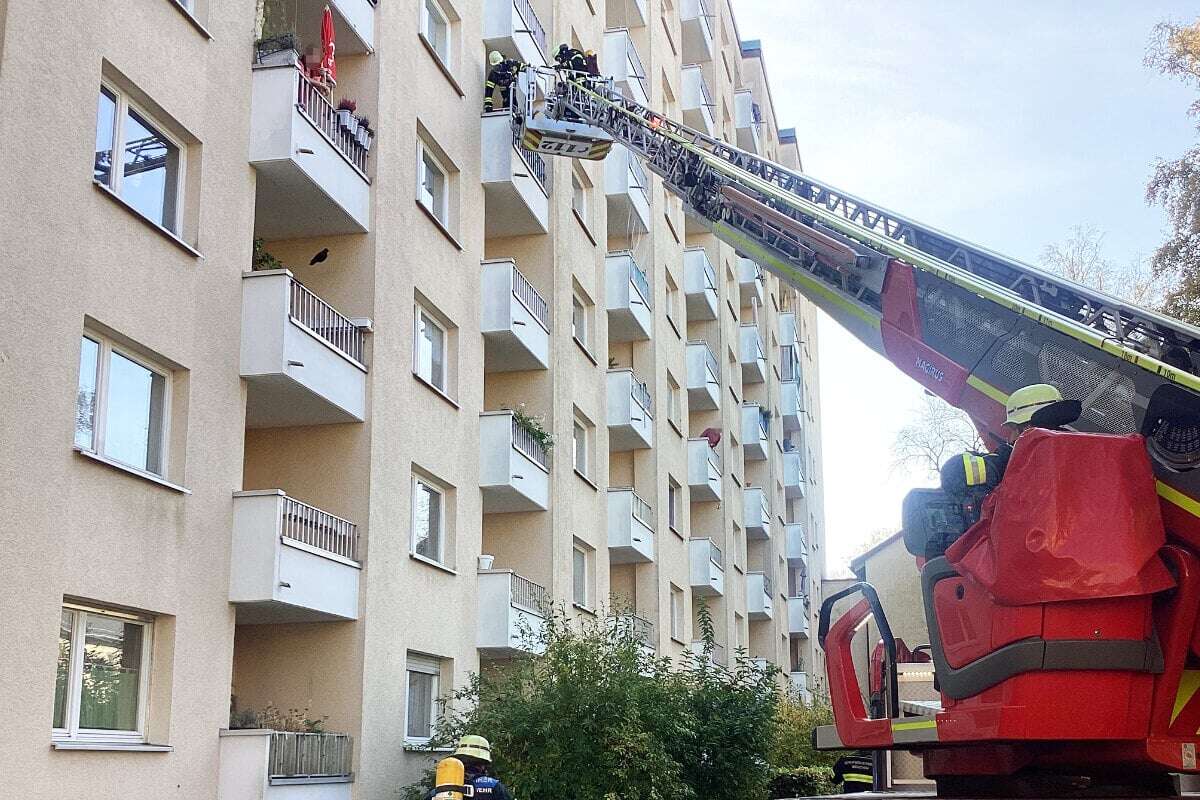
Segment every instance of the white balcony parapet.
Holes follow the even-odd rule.
[[[800,452],[795,450],[783,452],[783,482],[786,497],[790,499],[802,498],[805,494],[805,482],[803,460]]]
[[[608,370],[607,379],[607,407],[610,451],[617,452],[649,448],[653,446],[653,406],[650,391],[647,385],[639,380],[630,368]]]
[[[755,403],[747,403],[742,405],[742,422],[741,435],[744,459],[748,461],[759,461],[767,459],[769,451],[769,423],[762,406]]]
[[[609,236],[627,236],[634,233],[645,233],[649,231],[650,211],[650,184],[648,175],[637,157],[627,148],[621,145],[615,145],[604,160],[604,178],[607,209],[607,230]]]
[[[802,425],[801,389],[798,380],[783,380],[781,384],[781,401],[780,406],[784,431],[789,433],[800,429]]]
[[[688,341],[685,351],[689,408],[695,410],[713,410],[719,408],[721,394],[719,362],[705,341]]]
[[[640,57],[626,28],[615,28],[605,31],[604,35],[601,68],[602,73],[612,77],[616,89],[628,98],[643,106],[648,105],[646,82],[647,76]]]
[[[702,68],[697,63],[682,68],[681,73],[682,90],[681,107],[684,124],[710,137],[715,135],[714,104],[711,94],[703,76]]]
[[[747,572],[745,581],[747,597],[747,617],[754,622],[773,619],[773,587],[771,577],[761,572]]]
[[[743,384],[750,384],[761,383],[765,381],[768,373],[768,363],[764,346],[757,325],[752,323],[739,326],[739,360],[741,367]]]
[[[353,739],[349,734],[278,731],[267,729],[219,730],[219,765],[216,777],[217,800],[241,800],[255,798],[262,800],[294,800],[301,797],[313,800],[352,800],[354,776],[352,770]]]
[[[713,57],[713,38],[711,17],[706,0],[680,0],[681,31],[683,40],[683,60],[687,63],[701,63],[711,61]]]
[[[480,480],[484,513],[501,513],[545,510],[549,509],[549,457],[545,449],[517,421],[511,410],[485,412],[480,415]]]
[[[651,338],[653,314],[653,294],[646,275],[636,262],[631,251],[609,252],[605,259],[606,275],[606,299],[609,340],[613,342],[645,341]]]
[[[510,570],[492,569],[478,571],[478,648],[482,657],[509,657],[525,654],[539,654],[544,650],[539,635],[550,606],[550,598],[546,589]]]
[[[738,147],[754,154],[762,155],[762,125],[761,114],[758,104],[754,102],[753,93],[748,89],[743,89],[735,92],[735,122]]]
[[[744,504],[743,522],[747,539],[770,539],[772,520],[768,493],[766,489],[759,487],[748,487],[743,490]]]
[[[235,492],[229,591],[229,601],[238,606],[238,623],[298,622],[357,619],[360,567],[357,560],[358,534],[356,524],[287,496],[281,489]]]
[[[720,451],[710,446],[708,440],[702,437],[688,440],[688,471],[691,502],[704,502],[719,501],[722,496],[722,480],[723,472]]]
[[[714,643],[709,654],[709,663],[713,666],[727,666],[727,657],[725,647],[718,643]],[[694,654],[698,656],[703,656],[705,652],[705,642],[702,640],[693,640],[689,645],[689,650]]]
[[[606,0],[606,21],[610,24],[631,29],[644,27],[649,20],[648,11],[648,0]]]
[[[516,58],[524,63],[536,66],[547,66],[547,35],[541,21],[533,10],[530,0],[484,0],[483,7],[482,38],[486,51],[499,50],[506,58]]]
[[[610,564],[651,563],[654,559],[654,519],[651,506],[630,488],[609,488],[608,493],[608,539]]]
[[[545,161],[542,156],[521,146],[518,132],[513,129],[511,112],[506,109],[481,116],[482,181],[485,195],[485,237],[500,237],[540,234],[548,232],[549,216],[548,175]]]
[[[759,307],[765,304],[766,293],[765,286],[766,280],[764,270],[755,262],[748,258],[738,257],[738,276],[741,302],[742,306],[751,306],[756,299]]]
[[[807,599],[802,596],[792,596],[787,598],[789,634],[801,638],[808,638],[810,630],[809,613],[809,607]]]
[[[794,568],[806,568],[808,557],[808,548],[803,526],[799,522],[785,525],[785,545],[787,562]]]
[[[716,320],[718,305],[717,277],[704,247],[691,247],[684,250],[684,291],[686,300],[688,321]]]
[[[480,325],[485,345],[485,372],[499,372],[546,369],[549,365],[549,335],[550,329],[549,308],[546,301],[511,259],[488,260],[482,263],[481,286],[482,301]]]
[[[708,596],[719,596],[724,594],[724,563],[722,550],[709,538],[694,538],[689,540],[689,554],[691,574],[691,587],[694,594]]]
[[[366,173],[367,150],[338,123],[336,110],[320,90],[291,63],[254,66],[252,80],[249,161],[257,171],[255,221],[255,235],[270,240],[368,232],[370,217],[370,182]]]
[[[248,381],[246,427],[251,428],[296,426],[364,421],[366,412],[365,330],[370,324],[345,317],[294,278],[287,269],[243,273],[240,360],[240,375]]]

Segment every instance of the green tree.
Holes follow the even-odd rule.
[[[819,726],[833,724],[832,708],[826,703],[805,704],[795,693],[782,696],[776,707],[776,737],[770,752],[770,763],[777,769],[792,769],[798,767],[832,767],[841,753],[829,751],[818,751],[812,747],[812,731]]]

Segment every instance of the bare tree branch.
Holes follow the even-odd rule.
[[[969,416],[936,397],[926,396],[921,406],[913,411],[913,420],[898,431],[892,445],[893,469],[922,471],[929,477],[937,476],[943,462],[955,454],[970,450],[982,450],[983,444]]]

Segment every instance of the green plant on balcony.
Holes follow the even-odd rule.
[[[268,729],[277,731],[307,733],[325,733],[324,726],[329,716],[311,717],[309,708],[291,708],[284,711],[269,702],[261,712],[249,708],[231,711],[229,729]]]
[[[267,251],[264,240],[256,237],[253,241],[252,267],[252,271],[258,271],[280,269],[286,268],[283,262]]]
[[[548,453],[554,446],[554,435],[544,427],[545,418],[541,415],[535,416],[528,413],[523,402],[515,408],[507,409],[512,411],[515,424],[524,431],[542,447]]]

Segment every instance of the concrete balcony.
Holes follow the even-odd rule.
[[[692,247],[684,250],[684,288],[687,310],[687,318],[689,322],[696,321],[713,320],[717,318],[718,298],[716,274],[703,247]]]
[[[782,346],[796,345],[798,342],[798,331],[795,312],[781,312],[778,317],[778,329],[779,341]]]
[[[481,265],[481,292],[482,298],[480,324],[485,346],[484,370],[489,373],[547,369],[549,365],[549,339],[550,321],[548,304],[510,259],[484,261]]]
[[[689,540],[689,554],[692,592],[696,595],[709,596],[720,596],[724,594],[724,564],[722,550],[709,538],[695,538]]]
[[[338,125],[336,109],[315,86],[291,63],[255,66],[252,74],[249,162],[256,170],[255,236],[272,240],[368,232],[370,217],[370,182],[366,173],[367,150]]]
[[[711,15],[705,0],[680,0],[680,11],[682,40],[682,58],[685,63],[706,63],[713,59],[714,48]]]
[[[803,460],[800,451],[784,451],[783,458],[783,480],[785,495],[788,499],[802,498],[805,494],[805,481]]]
[[[609,236],[627,236],[631,234],[648,232],[650,219],[649,178],[638,158],[622,145],[615,145],[604,160],[604,176],[607,210],[607,230]]]
[[[647,77],[641,59],[626,28],[616,28],[605,31],[604,35],[601,68],[601,73],[612,77],[616,89],[626,97],[643,106],[648,106],[648,97],[646,83]]]
[[[609,441],[610,452],[620,452],[651,448],[653,444],[653,407],[650,392],[647,385],[639,380],[630,368],[609,370],[607,374],[607,394]]]
[[[613,624],[618,632],[628,635],[637,641],[647,655],[652,656],[657,652],[657,645],[654,622],[638,615],[625,613],[613,616]]]
[[[809,638],[810,625],[809,616],[809,607],[807,599],[802,596],[787,597],[788,621],[788,631],[790,635],[805,639]]]
[[[764,410],[762,405],[748,403],[742,405],[742,426],[741,435],[744,460],[749,461],[759,461],[767,459],[769,451],[769,428],[768,423],[763,414]]]
[[[547,66],[547,35],[541,21],[533,10],[529,0],[483,0],[482,37],[485,51],[498,50],[507,58],[517,58],[524,63],[539,66]]]
[[[735,123],[738,147],[754,154],[762,155],[763,138],[761,128],[761,114],[750,89],[737,90],[734,95],[735,115]]]
[[[654,559],[654,519],[650,505],[630,488],[610,488],[608,492],[608,528],[609,560],[613,564],[651,563]]]
[[[251,428],[283,427],[364,421],[366,413],[365,331],[370,322],[346,318],[297,281],[287,269],[243,273],[240,361],[240,374],[247,382],[246,427]]]
[[[358,533],[355,524],[287,496],[281,489],[235,492],[229,591],[229,601],[237,606],[237,623],[248,624],[353,620],[358,618],[358,598],[361,567],[357,559]]]
[[[801,393],[799,381],[795,380],[786,380],[781,383],[781,401],[780,405],[783,427],[784,431],[790,433],[800,429],[802,420]]]
[[[808,675],[805,671],[796,671],[788,672],[789,683],[790,689],[805,703],[811,705],[813,699],[811,691],[809,687]]]
[[[770,538],[772,523],[772,516],[769,504],[769,497],[766,489],[759,487],[748,487],[743,490],[744,509],[743,516],[744,527],[747,539],[754,540],[764,540]]]
[[[608,319],[608,334],[610,342],[625,342],[650,340],[653,327],[652,292],[646,275],[638,265],[630,251],[610,252],[606,257],[606,300]]]
[[[267,729],[221,730],[219,734],[219,764],[217,777],[217,800],[299,800],[352,800],[354,776],[352,772],[353,740],[348,734],[287,732]]]
[[[710,137],[716,135],[714,112],[715,107],[701,67],[697,64],[682,67],[681,74],[682,89],[681,106],[684,124]]]
[[[725,666],[727,663],[727,658],[724,646],[714,643],[711,650],[708,655],[709,659],[709,664],[713,666]],[[689,645],[688,649],[694,654],[698,656],[703,656],[705,652],[705,642],[702,640],[693,640]]]
[[[700,340],[687,342],[685,353],[689,407],[693,410],[714,410],[719,408],[721,393],[719,365],[715,356],[705,341]]]
[[[644,27],[649,19],[648,0],[606,0],[606,21],[610,24],[631,29]]]
[[[770,577],[761,572],[747,572],[745,581],[747,597],[747,618],[752,621],[765,621],[773,618],[773,602],[774,598],[772,582]]]
[[[538,638],[550,605],[549,595],[545,588],[509,570],[492,569],[478,571],[477,646],[481,658],[509,658],[522,655],[539,654],[545,649]]]
[[[480,415],[480,482],[484,513],[501,513],[548,510],[549,506],[549,457],[547,451],[523,428],[518,425],[512,411],[489,411]]]
[[[808,558],[808,547],[803,525],[796,523],[785,525],[785,550],[788,563],[792,567],[806,570]]]
[[[688,478],[691,502],[704,502],[719,501],[722,497],[722,486],[723,472],[720,451],[710,446],[707,439],[701,438],[688,439]]]
[[[765,382],[768,372],[768,363],[764,346],[756,323],[739,325],[739,362],[741,366],[743,384],[753,384]]]
[[[765,286],[766,278],[763,269],[755,262],[748,258],[738,257],[737,264],[741,306],[752,306],[756,300],[759,307],[765,306],[766,290]]]
[[[484,231],[486,237],[504,237],[541,234],[548,232],[549,204],[546,163],[542,156],[521,147],[511,124],[513,116],[505,110],[481,116],[482,181],[485,197],[485,216]]]

